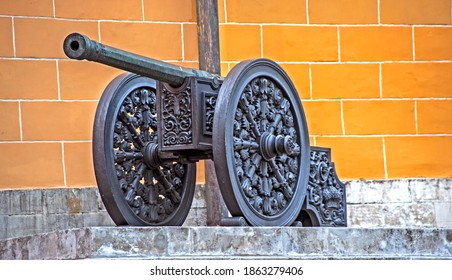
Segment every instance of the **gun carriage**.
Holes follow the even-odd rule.
[[[255,226],[286,226],[306,217],[301,210],[311,181],[323,174],[317,173],[313,175],[308,131],[304,111],[296,89],[285,71],[276,63],[267,59],[256,59],[244,61],[235,66],[225,77],[194,69],[189,69],[127,52],[98,43],[81,34],[73,33],[64,40],[64,50],[67,56],[74,59],[94,61],[131,72],[120,75],[109,84],[101,96],[96,113],[93,134],[93,155],[96,178],[100,194],[108,212],[116,224],[148,226],[182,225],[190,209],[194,194],[197,160],[213,159],[222,196],[232,217],[243,217],[248,224]]]

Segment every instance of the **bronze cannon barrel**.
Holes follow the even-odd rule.
[[[72,33],[65,38],[63,46],[65,54],[71,59],[85,60],[97,62],[117,68],[144,76],[167,83],[173,86],[180,86],[186,78],[191,76],[206,77],[214,79],[221,79],[220,77],[201,70],[187,68],[171,64],[158,60],[135,54],[105,45],[90,39],[86,36],[78,33]]]

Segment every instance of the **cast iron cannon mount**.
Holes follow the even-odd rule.
[[[101,196],[108,212],[117,225],[182,225],[189,211],[194,194],[197,160],[213,159],[221,193],[232,217],[243,217],[248,224],[255,226],[288,226],[299,220],[312,225],[345,225],[345,189],[330,177],[337,175],[329,168],[326,175],[323,167],[329,164],[317,159],[314,167],[305,115],[297,91],[285,71],[276,63],[267,59],[255,59],[244,61],[235,66],[225,77],[198,70],[185,68],[131,53],[98,43],[81,34],[73,33],[64,40],[64,50],[67,56],[74,59],[95,61],[130,72],[120,75],[109,84],[102,95],[97,108],[93,132],[93,155],[96,178]],[[319,223],[322,212],[319,207],[323,207],[329,214]],[[323,199],[328,196],[335,200],[330,204]]]

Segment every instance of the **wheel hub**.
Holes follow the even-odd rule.
[[[261,136],[259,143],[259,152],[266,161],[270,160],[278,155],[286,154],[290,156],[299,154],[300,149],[291,136],[273,135],[268,132],[264,132]]]
[[[142,154],[144,155],[144,161],[149,168],[152,169],[158,168],[162,163],[159,157],[158,152],[158,144],[150,142],[148,142],[142,150]]]

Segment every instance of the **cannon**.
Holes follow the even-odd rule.
[[[310,217],[302,210],[303,204],[307,207],[306,196],[312,173],[312,157],[305,115],[298,93],[286,72],[276,63],[268,59],[254,59],[240,62],[224,77],[203,71],[181,67],[121,50],[93,41],[81,34],[74,33],[67,36],[64,42],[64,51],[68,58],[98,62],[130,72],[122,74],[111,81],[101,96],[96,113],[93,132],[93,155],[95,175],[101,197],[109,214],[117,225],[153,226],[182,225],[188,214],[194,194],[197,160],[213,159],[222,197],[232,217],[239,217],[251,226],[287,226]]]

